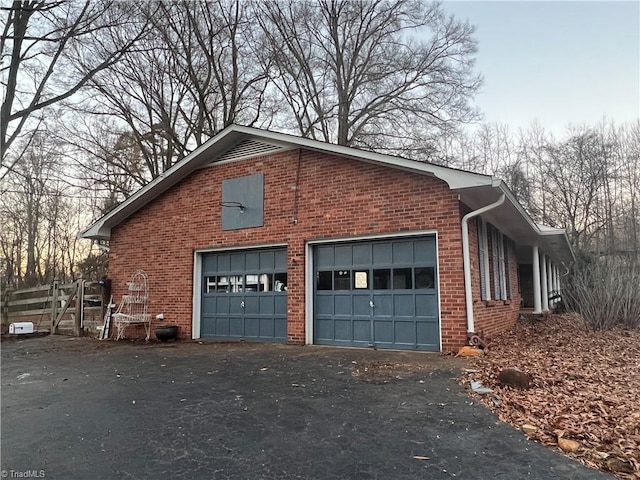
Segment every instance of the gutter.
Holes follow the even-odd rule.
[[[475,330],[473,308],[473,302],[471,278],[471,270],[470,259],[469,242],[468,221],[473,218],[497,207],[504,203],[506,197],[505,193],[501,193],[500,197],[496,202],[489,204],[474,211],[470,212],[463,216],[461,224],[462,230],[463,262],[465,290],[467,326],[467,332],[473,334]]]

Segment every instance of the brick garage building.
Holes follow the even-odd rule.
[[[162,312],[166,323],[178,324],[181,338],[212,338],[441,351],[450,351],[467,343],[470,334],[494,335],[514,323],[526,296],[537,313],[549,308],[549,292],[559,290],[562,267],[574,259],[564,231],[535,224],[502,181],[493,177],[247,127],[230,126],[81,233],[82,237],[109,243],[109,272],[116,301],[126,293],[126,282],[133,271],[142,268],[150,280],[149,310],[153,316]],[[142,334],[142,328],[127,330],[127,336]]]

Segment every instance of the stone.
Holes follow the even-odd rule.
[[[611,472],[633,474],[634,472],[634,466],[628,461],[624,461],[614,457],[610,457],[605,460],[605,465]]]
[[[558,437],[558,447],[562,450],[567,453],[573,453],[577,452],[580,447],[580,444],[576,441],[560,437],[559,439]]]
[[[498,376],[498,380],[501,384],[510,386],[515,388],[524,389],[529,388],[531,381],[530,375],[518,369],[514,368],[506,368],[501,371]]]
[[[481,349],[474,347],[468,346],[464,346],[459,349],[457,354],[455,355],[458,357],[478,357],[484,355],[484,351]]]
[[[523,424],[521,428],[524,433],[528,435],[532,435],[533,433],[537,432],[538,428],[530,424]]]

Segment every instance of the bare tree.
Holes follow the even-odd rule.
[[[154,178],[223,128],[233,123],[252,125],[259,119],[265,104],[268,77],[254,57],[252,10],[243,1],[217,1],[208,2],[189,1],[173,2],[156,2],[141,4],[135,14],[149,24],[148,35],[113,68],[106,69],[92,79],[91,84],[97,94],[91,103],[90,111],[119,120],[112,133],[122,137],[119,144],[126,140],[127,145],[139,155],[148,174],[145,183]],[[94,144],[96,140],[87,129],[84,140]],[[106,150],[114,145],[95,144],[96,150]],[[119,163],[122,172],[137,168]]]
[[[262,28],[262,40],[269,53],[276,74],[273,80],[295,121],[300,134],[332,143],[383,150],[393,149],[418,155],[433,152],[427,145],[427,150],[414,150],[420,137],[432,140],[434,132],[442,132],[477,117],[469,102],[481,82],[473,72],[473,60],[476,44],[472,37],[475,28],[445,15],[440,5],[400,0],[377,2],[334,0],[322,0],[317,2],[264,2],[254,4],[259,13],[256,17]]]
[[[76,237],[78,219],[83,217],[78,209],[83,196],[64,179],[67,175],[60,150],[61,145],[51,141],[50,136],[42,131],[29,139],[30,145],[23,157],[7,175],[2,183],[0,199],[0,222],[3,226],[0,235],[0,257],[5,259],[9,284],[16,286],[29,286],[51,281],[55,278],[68,279],[73,276],[80,249]]]
[[[4,93],[0,110],[0,155],[4,167],[10,169],[11,165],[5,164],[5,156],[12,144],[26,131],[29,120],[36,114],[53,105],[65,100],[80,91],[96,73],[116,63],[127,49],[135,42],[141,31],[136,32],[128,38],[121,37],[118,43],[101,41],[94,41],[100,32],[129,23],[128,7],[110,0],[88,1],[80,3],[70,1],[14,0],[9,7],[0,7],[5,19],[0,42],[0,72]],[[14,156],[16,163],[20,158],[19,154]],[[29,142],[22,142],[27,147]]]
[[[623,193],[622,202],[626,205],[622,228],[625,233],[625,241],[626,249],[635,253],[636,256],[640,257],[640,119],[618,133],[620,140],[622,161],[621,176],[621,182],[624,186],[625,192]]]

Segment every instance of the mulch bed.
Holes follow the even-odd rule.
[[[470,380],[480,380],[483,386],[493,389],[493,394],[471,394],[498,414],[500,419],[519,429],[528,424],[529,437],[553,448],[558,448],[558,437],[576,441],[580,444],[576,452],[566,454],[594,468],[614,473],[620,479],[640,479],[640,332],[624,330],[590,332],[577,314],[551,315],[543,319],[521,321],[513,328],[493,341],[486,355],[470,360],[460,381],[469,387]],[[522,390],[498,384],[497,376],[503,368],[516,368],[530,374],[532,387]]]

